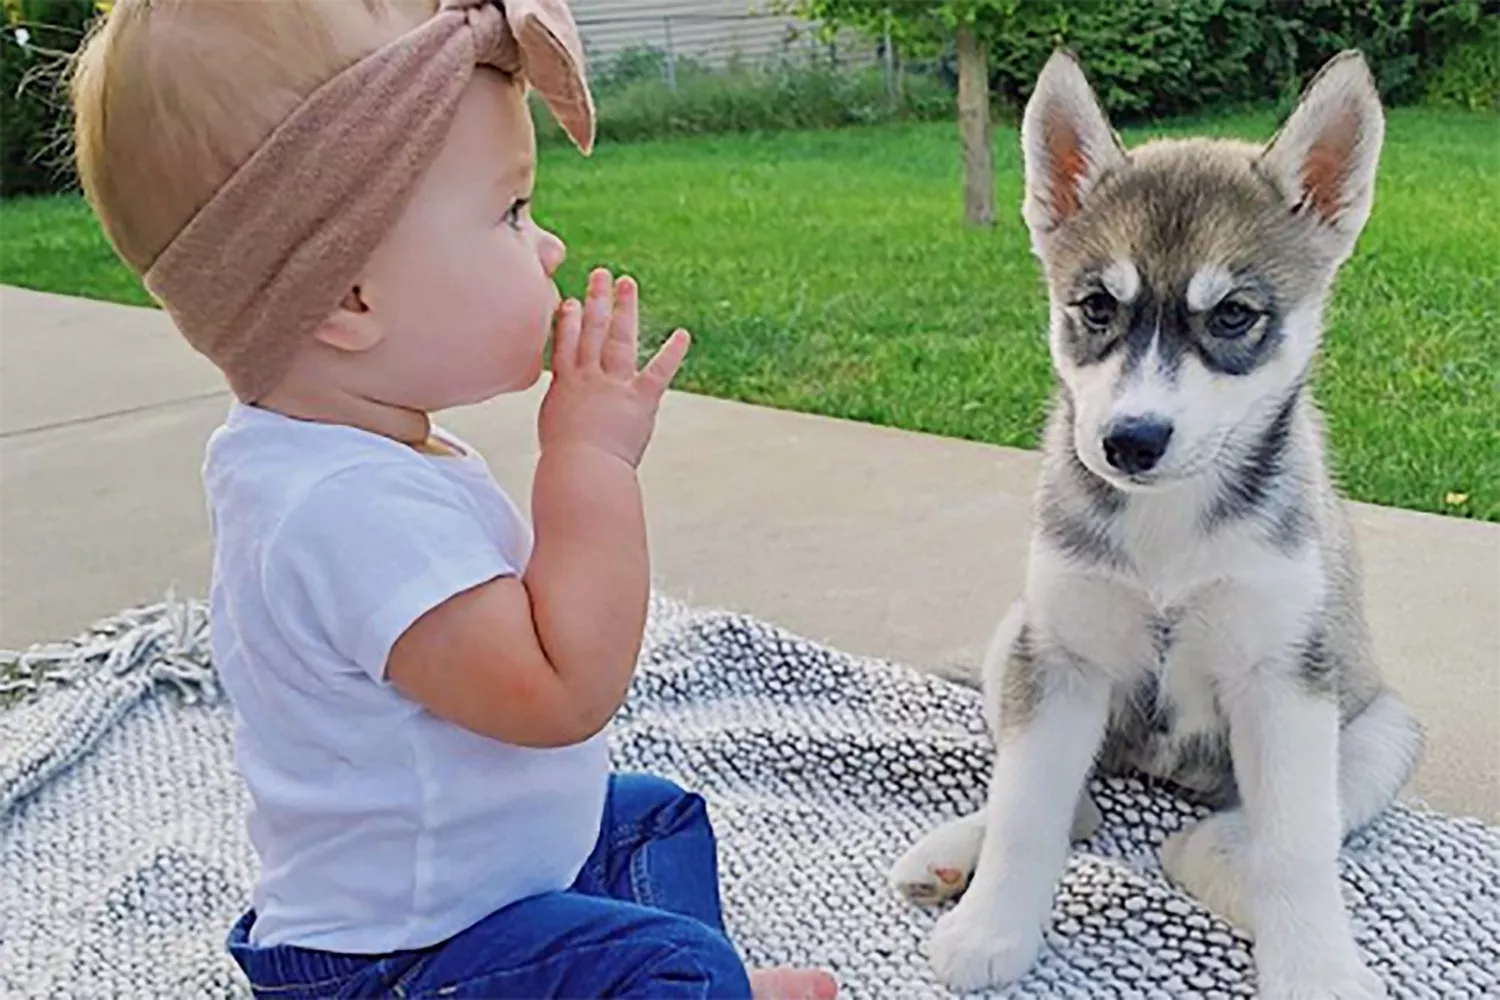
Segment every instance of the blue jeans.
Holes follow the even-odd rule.
[[[635,997],[668,1000],[675,998],[749,998],[747,971],[724,933],[720,912],[715,842],[702,799],[659,777],[617,774],[611,778],[599,840],[571,889],[532,897],[503,908],[445,942],[427,948],[374,956],[346,955],[287,946],[255,947],[247,938],[255,913],[246,913],[229,933],[228,946],[259,998],[279,1000],[370,997],[427,998]]]

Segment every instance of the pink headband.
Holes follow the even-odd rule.
[[[307,337],[339,306],[375,249],[404,208],[415,185],[446,136],[465,88],[478,66],[488,66],[530,82],[579,149],[588,154],[594,139],[594,110],[583,69],[583,55],[575,24],[561,0],[488,0],[441,0],[439,11],[427,22],[343,71],[316,90],[271,135],[195,215],[147,269],[143,280],[191,344],[221,368],[239,399],[254,402],[278,385]]]

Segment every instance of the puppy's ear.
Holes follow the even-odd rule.
[[[1376,86],[1362,54],[1351,49],[1330,59],[1307,86],[1295,110],[1261,155],[1262,165],[1283,193],[1292,212],[1312,219],[1335,262],[1342,262],[1350,252],[1371,211],[1377,165],[1383,140],[1384,118]]]
[[[1125,154],[1080,66],[1070,53],[1058,50],[1046,62],[1025,111],[1022,128],[1026,188],[1022,214],[1031,231],[1033,246],[1038,248],[1041,238],[1075,215],[1103,173],[1124,162]]]

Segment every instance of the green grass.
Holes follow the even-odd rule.
[[[544,150],[536,213],[570,243],[562,285],[576,295],[588,266],[600,263],[638,275],[653,337],[682,324],[697,338],[679,387],[777,406],[1017,446],[1033,446],[1049,389],[1044,292],[1018,213],[1022,176],[1014,129],[996,130],[999,224],[989,232],[960,227],[959,163],[953,126],[928,124],[802,133],[688,139],[606,146],[586,162],[562,146]],[[1391,114],[1374,215],[1335,292],[1317,391],[1329,414],[1341,482],[1360,500],[1500,521],[1500,514],[1500,120],[1493,115],[1402,108]],[[0,205],[0,282],[145,304],[147,297],[113,258],[78,200],[64,198]],[[1264,139],[1276,124],[1268,112],[1177,123],[1163,131],[1204,131]],[[1127,130],[1127,142],[1142,140],[1150,130]]]

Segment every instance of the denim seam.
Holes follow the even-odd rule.
[[[274,986],[262,985],[251,979],[250,984],[255,993],[281,993],[325,987],[332,984],[345,982],[356,973],[352,972],[347,974],[306,982],[282,983]]]
[[[565,954],[552,955],[521,966],[499,972],[488,972],[442,985],[425,994],[414,994],[412,1000],[422,996],[442,997],[451,995],[461,988],[499,976],[518,976],[563,959],[575,959],[580,956],[613,950],[616,946],[613,942],[577,948]],[[671,945],[671,950],[667,953],[669,957],[685,955],[695,971],[707,979],[707,971],[700,961],[681,945]],[[708,986],[705,982],[704,991],[700,996],[706,998]]]
[[[647,864],[647,854],[643,851],[635,854],[629,861],[629,880],[632,894],[636,901],[643,905],[655,907],[656,901]]]
[[[646,831],[643,825],[639,822],[620,825],[612,829],[609,843],[611,852],[633,844],[640,844],[646,842]],[[654,835],[660,831],[652,831]]]
[[[391,988],[393,993],[399,998],[404,998],[408,996],[407,989],[413,980],[422,970],[431,956],[431,952],[417,956],[393,983]]]

